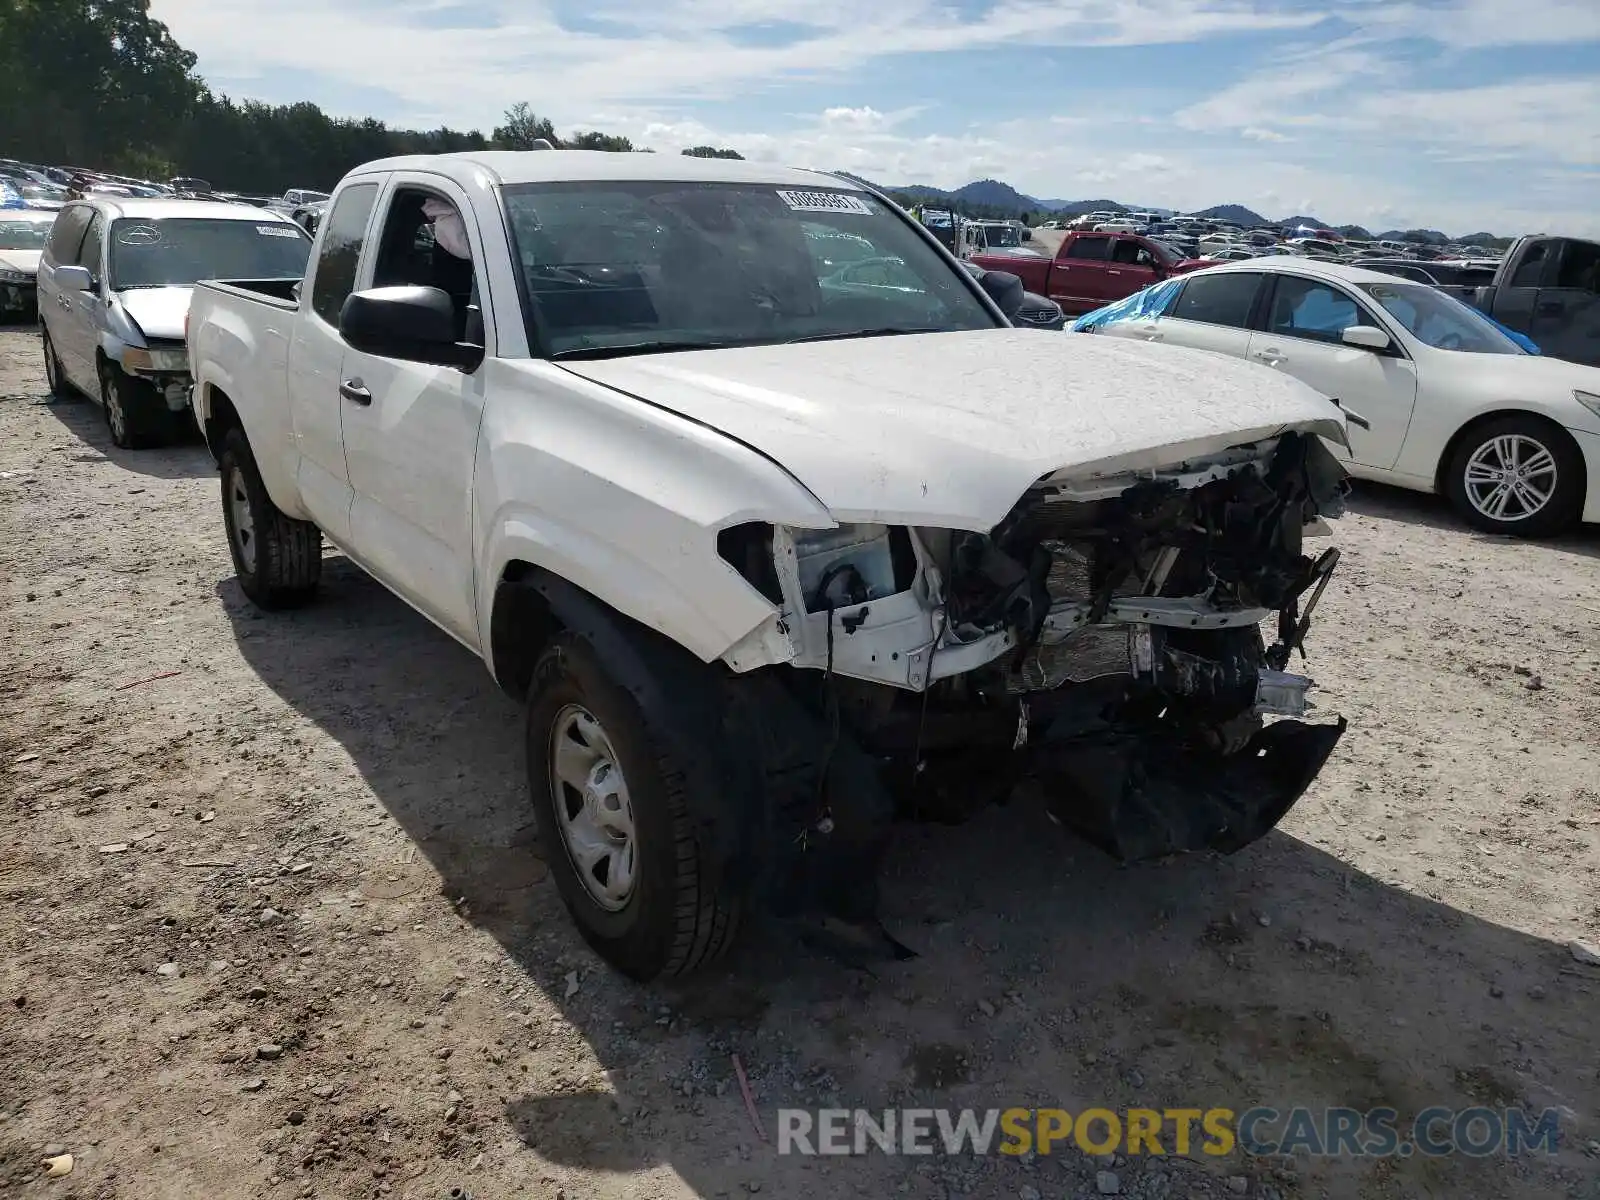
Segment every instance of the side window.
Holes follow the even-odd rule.
[[[46,250],[56,265],[79,265],[79,248],[91,219],[95,214],[95,210],[85,205],[67,207],[62,210],[53,224]]]
[[[1272,333],[1334,343],[1339,343],[1343,330],[1357,325],[1378,323],[1366,316],[1354,300],[1342,291],[1320,282],[1294,276],[1278,276],[1268,327]]]
[[[1573,240],[1564,244],[1556,287],[1600,293],[1600,244]]]
[[[103,256],[104,218],[96,212],[83,239],[79,255],[79,264],[88,269],[97,280],[102,277]]]
[[[312,290],[311,304],[314,312],[329,324],[337,326],[342,305],[353,290],[367,224],[376,200],[378,189],[377,183],[361,183],[345,188],[329,216],[316,264]]]
[[[1181,295],[1166,315],[1170,318],[1241,328],[1247,325],[1255,295],[1262,276],[1254,272],[1227,272],[1193,276],[1185,281]]]
[[[1103,261],[1107,259],[1113,238],[1108,237],[1081,237],[1074,240],[1068,248],[1066,257],[1071,259]]]
[[[1539,287],[1547,253],[1548,243],[1537,243],[1528,248],[1514,273],[1509,286],[1514,287]]]
[[[482,345],[483,334],[470,249],[460,211],[453,202],[417,188],[400,187],[393,194],[379,236],[373,279],[373,286],[415,285],[438,288],[449,294],[455,307],[457,338]]]
[[[1123,264],[1132,265],[1143,263],[1148,264],[1148,254],[1140,243],[1131,239],[1123,238],[1117,240],[1113,249],[1112,261]]]

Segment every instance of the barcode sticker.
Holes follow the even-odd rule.
[[[846,213],[860,215],[872,215],[872,211],[859,196],[827,192],[780,190],[776,193],[787,206],[796,211]]]
[[[262,236],[286,238],[299,238],[301,235],[297,227],[283,224],[274,224],[270,225],[256,225],[256,232]]]

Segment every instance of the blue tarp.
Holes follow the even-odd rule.
[[[1480,314],[1493,325],[1528,354],[1537,356],[1541,355],[1541,351],[1537,344],[1524,335],[1507,327],[1485,314]]]
[[[1077,318],[1066,327],[1069,332],[1092,332],[1106,324],[1132,320],[1150,320],[1162,316],[1175,298],[1183,280],[1179,276],[1152,285],[1123,299],[1101,307]],[[1527,353],[1536,356],[1541,354],[1539,346],[1526,336],[1507,327],[1480,311],[1481,316]],[[1348,314],[1330,313],[1341,325]],[[1308,322],[1308,327],[1315,328],[1315,322]]]
[[[1067,327],[1072,332],[1092,331],[1105,324],[1130,320],[1153,319],[1162,315],[1175,297],[1182,282],[1182,278],[1173,278],[1152,285],[1130,296],[1080,316]]]

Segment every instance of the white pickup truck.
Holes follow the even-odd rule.
[[[584,935],[615,966],[638,979],[693,970],[728,948],[743,913],[760,904],[870,950],[900,949],[876,923],[876,872],[896,813],[955,819],[1035,778],[1055,818],[1124,859],[1243,846],[1271,828],[1318,773],[1345,723],[1305,721],[1307,678],[1285,671],[1338,554],[1301,545],[1341,508],[1345,475],[1321,439],[1345,440],[1340,408],[1292,378],[1202,352],[1010,328],[1021,283],[1000,271],[976,280],[929,233],[880,195],[840,176],[717,160],[557,150],[397,158],[360,167],[338,185],[303,281],[201,284],[189,310],[195,410],[221,472],[223,519],[241,588],[264,608],[302,603],[317,589],[324,539],[477,655],[526,710],[529,779],[556,883]],[[839,271],[819,249],[841,233],[869,241],[885,267],[881,280]]]

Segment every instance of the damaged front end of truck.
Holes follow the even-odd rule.
[[[1192,458],[1163,469],[1098,474],[1064,471],[1040,479],[988,533],[874,525],[805,530],[751,524],[723,532],[721,555],[779,608],[776,620],[751,638],[785,642],[790,667],[784,688],[812,718],[812,756],[821,760],[789,796],[770,797],[779,893],[794,904],[851,890],[839,871],[875,860],[890,813],[955,821],[1035,780],[1052,817],[1119,859],[1132,862],[1195,850],[1236,851],[1272,829],[1316,777],[1343,732],[1345,721],[1308,721],[1310,678],[1289,671],[1339,554],[1310,552],[1306,535],[1342,512],[1346,473],[1317,436],[1292,430],[1270,439]]]

